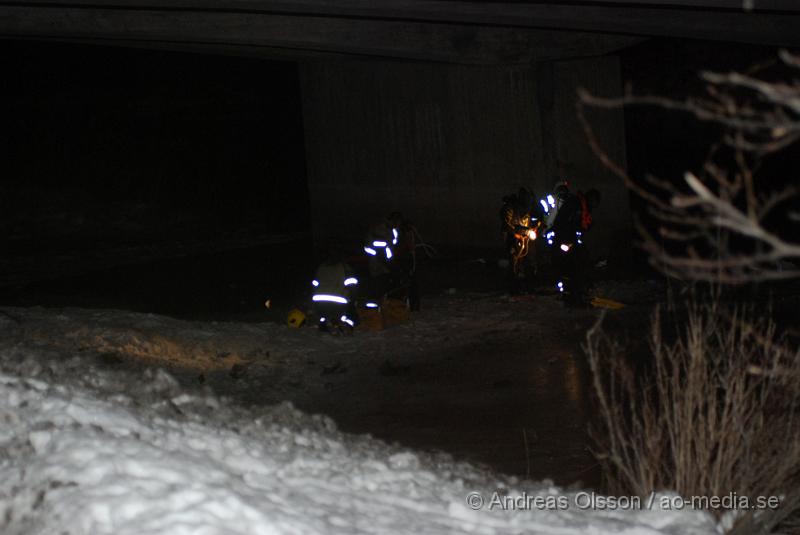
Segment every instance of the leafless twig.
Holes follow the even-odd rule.
[[[675,341],[663,340],[661,312],[655,311],[650,337],[652,356],[649,365],[634,369],[625,355],[625,349],[603,334],[601,320],[588,332],[586,347],[593,376],[598,415],[592,432],[597,442],[595,453],[613,492],[646,496],[655,491],[670,489],[686,497],[736,494],[740,496],[781,496],[779,509],[758,511],[739,511],[728,534],[772,533],[774,529],[790,529],[800,510],[800,354],[777,337],[775,325],[741,309],[729,311],[714,301],[691,306]],[[711,510],[719,518],[724,510]]]
[[[770,223],[777,215],[787,227],[797,224],[798,216],[787,208],[789,203],[798,199],[797,176],[785,176],[776,190],[756,179],[761,159],[800,140],[800,77],[787,82],[768,81],[755,74],[703,72],[700,77],[706,84],[706,95],[680,101],[658,96],[636,96],[629,93],[619,98],[601,98],[580,90],[577,110],[590,146],[604,165],[624,181],[627,187],[646,202],[658,225],[638,225],[644,248],[657,268],[669,275],[687,279],[731,283],[800,277],[800,268],[795,263],[800,257],[800,244],[788,239],[796,232],[780,232]],[[651,106],[692,114],[696,119],[717,125],[721,130],[721,143],[713,147],[702,172],[686,171],[682,177],[633,179],[621,165],[611,159],[586,118],[585,107],[618,108],[622,106]],[[800,71],[800,58],[784,51],[779,56],[786,67]]]

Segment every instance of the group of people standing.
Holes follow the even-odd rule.
[[[532,278],[547,278],[568,303],[578,303],[583,301],[587,287],[588,258],[585,252],[585,239],[592,226],[592,212],[601,199],[596,189],[573,192],[566,181],[558,181],[550,193],[538,200],[526,187],[504,198],[500,214],[507,255],[511,289],[512,293],[520,294],[532,291]],[[346,257],[340,243],[333,241],[328,242],[322,263],[318,266],[311,284],[312,315],[320,329],[337,334],[351,331],[368,310],[379,311],[388,299],[403,303],[411,311],[419,309],[420,302],[416,276],[416,250],[420,245],[416,228],[397,211],[370,227],[359,255],[361,269],[354,269]],[[298,326],[306,320],[304,316],[289,320],[289,325]]]
[[[582,303],[587,289],[588,260],[585,248],[585,241],[593,223],[591,214],[600,201],[600,192],[595,189],[573,192],[566,181],[557,181],[551,192],[538,200],[528,189],[523,187],[516,193],[503,198],[503,204],[500,212],[502,232],[504,236],[509,266],[510,288],[513,294],[521,294],[531,291],[531,279],[549,279],[554,288],[561,294],[568,303]]]
[[[419,294],[416,278],[416,241],[418,234],[412,224],[397,211],[370,227],[361,251],[366,257],[366,269],[355,270],[345,257],[343,250],[338,242],[330,241],[325,252],[323,261],[316,270],[312,285],[312,307],[313,315],[320,329],[336,334],[350,332],[358,323],[366,310],[379,310],[388,298],[403,302],[411,311],[419,309]]]

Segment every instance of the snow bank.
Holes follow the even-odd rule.
[[[330,419],[302,414],[287,404],[260,411],[242,409],[206,393],[186,393],[168,373],[149,371],[140,376],[87,368],[81,359],[9,348],[0,350],[0,532],[10,535],[63,533],[78,534],[317,534],[464,533],[487,534],[539,533],[556,534],[695,534],[715,532],[715,524],[705,513],[649,510],[581,510],[573,506],[562,510],[472,510],[466,501],[471,492],[478,492],[489,502],[494,492],[510,496],[575,497],[545,483],[532,484],[503,478],[444,456],[423,455],[371,439],[341,434]]]

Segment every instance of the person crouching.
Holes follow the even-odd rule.
[[[358,322],[358,318],[355,306],[355,296],[359,282],[350,266],[343,260],[343,256],[339,253],[331,253],[317,269],[313,280],[312,305],[320,329],[335,334],[350,333]]]

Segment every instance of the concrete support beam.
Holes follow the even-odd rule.
[[[603,166],[586,141],[586,135],[576,113],[577,88],[584,88],[596,95],[613,96],[622,94],[620,66],[618,58],[609,57],[553,62],[540,65],[537,71],[540,83],[539,102],[543,117],[543,138],[548,171],[554,171],[557,176],[567,178],[575,187],[584,191],[593,187],[601,191],[603,199],[594,216],[596,222],[590,242],[590,252],[593,259],[606,258],[613,262],[625,262],[631,257],[632,225],[629,203],[629,194],[620,179]],[[586,116],[610,158],[624,167],[627,159],[625,137],[624,112],[619,110],[586,110]]]
[[[541,168],[541,141],[536,127],[538,117],[531,69],[525,68],[468,67],[377,62],[309,63],[300,66],[309,178],[314,229],[319,237],[330,232],[360,237],[371,223],[397,208],[414,220],[425,238],[434,242],[481,245],[497,244],[499,224],[496,216],[500,195],[531,180],[534,170]]]
[[[472,64],[521,64],[556,58],[600,54],[627,46],[640,40],[634,37],[552,29],[537,29],[439,22],[359,18],[237,11],[134,8],[108,8],[93,6],[38,5],[34,7],[0,4],[0,36],[8,38],[60,39],[107,43],[117,41],[125,45],[158,46],[165,48],[219,47],[221,51],[236,51],[273,57],[287,50],[304,52],[308,55],[337,53],[358,56],[393,58]]]
[[[568,176],[579,189],[602,188],[605,201],[598,214],[598,256],[609,256],[620,235],[630,231],[628,199],[624,188],[605,171],[589,149],[574,113],[576,87],[584,86],[600,94],[612,95],[620,92],[618,59],[610,57],[523,67],[478,67],[372,62],[304,63],[300,68],[314,232],[318,238],[334,233],[359,239],[371,223],[393,210],[400,210],[416,222],[423,236],[430,242],[480,246],[500,246],[498,213],[501,197],[525,184],[541,194],[552,187],[554,176]],[[599,134],[608,143],[612,156],[625,162],[624,125],[621,111],[597,117]]]
[[[664,36],[800,47],[800,9],[776,0],[762,0],[754,11],[720,7],[726,0],[709,0],[692,8],[685,0],[618,1],[612,2],[556,1],[507,2],[422,0],[209,0],[31,0],[24,2],[0,0],[0,38],[53,39],[187,50],[196,49],[270,57],[330,55],[335,54],[470,64],[522,64],[538,61],[607,54],[651,36]]]

